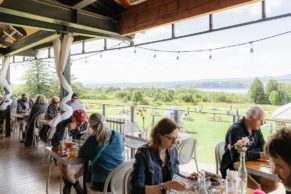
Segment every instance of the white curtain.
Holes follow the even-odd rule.
[[[67,33],[63,38],[62,43],[59,38],[53,41],[54,55],[55,66],[57,75],[59,79],[61,86],[69,93],[61,100],[60,107],[63,112],[63,113],[54,120],[53,125],[55,126],[57,125],[59,121],[69,118],[72,114],[73,110],[71,106],[67,105],[67,103],[71,98],[73,93],[72,88],[67,81],[64,76],[63,73],[64,72],[68,57],[70,51],[70,47],[73,41],[73,37],[71,33]]]
[[[5,110],[6,109],[8,105],[10,105],[12,101],[11,99],[11,95],[12,95],[10,86],[6,79],[6,77],[10,63],[10,57],[8,56],[4,56],[2,60],[2,67],[0,75],[0,86],[2,89],[6,89],[8,93],[4,95],[3,100],[2,98],[0,104],[0,109],[3,110]]]

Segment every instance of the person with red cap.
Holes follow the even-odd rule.
[[[56,147],[61,144],[61,141],[66,138],[66,136],[72,137],[72,139],[80,139],[83,134],[87,131],[88,127],[88,118],[86,112],[82,109],[78,109],[73,112],[73,113],[71,117],[60,122],[56,127],[56,131],[52,138],[51,142],[53,147]],[[72,191],[71,190],[72,185],[75,189],[77,194],[82,194],[83,190],[81,186],[79,181],[71,176],[70,172],[72,172],[71,168],[74,168],[69,165],[65,165],[60,163],[56,163],[61,172],[63,177],[64,183],[63,194],[68,194]]]

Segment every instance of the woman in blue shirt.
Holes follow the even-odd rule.
[[[88,159],[92,162],[99,152],[100,152],[98,159],[94,162],[93,167],[91,182],[95,188],[95,189],[99,191],[103,191],[103,189],[106,178],[110,172],[124,161],[124,155],[123,157],[124,147],[123,142],[121,136],[118,132],[109,129],[105,126],[105,122],[103,119],[102,115],[97,113],[93,113],[89,118],[89,124],[93,131],[93,135],[88,138],[85,143],[80,149],[79,153],[79,157]]]
[[[133,194],[140,194],[149,193],[153,194],[166,193],[166,190],[171,189],[180,191],[185,190],[192,189],[192,186],[181,182],[176,181],[172,181],[173,174],[180,174],[179,169],[178,153],[175,146],[178,136],[179,128],[176,123],[166,117],[158,122],[151,132],[151,137],[149,143],[139,148],[135,156],[136,161],[133,166],[134,168],[132,175],[131,184]],[[188,178],[194,178],[198,175],[194,173]]]

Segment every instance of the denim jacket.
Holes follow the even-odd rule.
[[[163,178],[162,171],[162,161],[160,158],[159,153],[155,151],[146,144],[146,145],[143,146],[139,148],[135,156],[135,162],[133,166],[132,178],[131,179],[132,194],[144,194],[145,192],[145,186],[148,185],[156,185],[162,183]],[[176,148],[174,147],[173,149],[167,150],[167,153],[169,157],[168,163],[167,164],[171,177],[173,177],[173,174],[177,174],[179,172],[179,168],[178,153]]]

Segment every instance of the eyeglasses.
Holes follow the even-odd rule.
[[[162,135],[165,137],[170,141],[173,143],[177,142],[176,141],[179,137],[180,136],[175,137],[169,136],[171,135]]]
[[[60,102],[60,101],[55,102],[57,101],[52,102],[55,104],[61,103]]]

